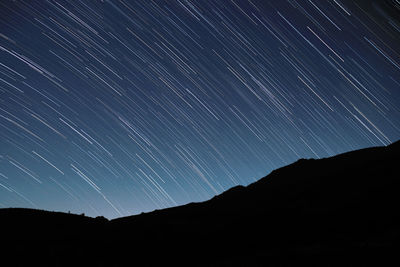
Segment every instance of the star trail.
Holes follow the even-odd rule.
[[[26,207],[77,213],[112,218],[209,199],[235,185],[252,183],[275,169],[301,158],[321,158],[364,147],[386,145],[400,138],[400,5],[399,1],[289,0],[285,1],[247,0],[196,1],[192,0],[162,1],[154,0],[132,1],[0,1],[0,207]]]

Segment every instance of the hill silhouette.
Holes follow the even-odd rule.
[[[90,218],[85,216],[26,209],[0,209],[1,239],[4,246],[1,261],[12,260],[14,266],[184,266],[286,266],[299,265],[334,266],[399,265],[398,253],[400,248],[400,218],[399,214],[400,186],[399,164],[400,160],[400,141],[385,147],[377,147],[358,150],[319,160],[302,159],[292,164],[274,171],[267,176],[246,187],[237,186],[207,201],[111,220],[100,217]]]

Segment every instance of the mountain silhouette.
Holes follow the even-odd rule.
[[[400,249],[400,177],[399,173],[400,155],[400,141],[385,147],[375,147],[354,151],[323,159],[301,159],[294,163],[276,170],[253,184],[235,187],[207,201],[109,220],[102,217],[90,218],[85,216],[28,209],[0,209],[0,225],[2,245],[1,261],[11,261],[13,266],[205,266],[291,266],[295,265],[344,266],[399,265],[398,257]]]

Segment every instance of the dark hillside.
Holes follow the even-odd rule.
[[[311,263],[320,266],[335,265],[339,266],[387,264],[397,259],[400,237],[400,220],[398,204],[400,200],[400,183],[398,165],[400,161],[400,141],[389,146],[363,149],[320,160],[300,160],[292,164],[274,171],[269,175],[246,187],[235,187],[206,202],[196,203],[108,221],[100,218],[94,219],[77,215],[18,209],[0,209],[1,228],[4,232],[3,241],[15,263],[22,262],[21,267],[27,260],[33,265],[55,266],[59,265],[118,266],[173,265],[196,266],[276,266]]]

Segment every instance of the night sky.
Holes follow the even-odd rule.
[[[360,148],[386,145],[400,138],[400,22],[396,18],[400,12],[400,3],[396,1],[330,1],[308,0],[268,1],[264,0],[172,1],[61,1],[0,1],[0,207],[25,207],[77,213],[114,218],[208,199],[236,185],[252,183],[277,168],[291,163],[300,158],[321,158]]]

